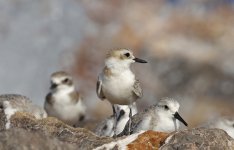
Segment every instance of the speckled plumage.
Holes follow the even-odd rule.
[[[123,130],[126,124],[129,119],[129,107],[126,105],[115,105],[115,107],[117,115],[116,133],[117,134],[121,133]],[[115,120],[113,115],[104,120],[99,124],[97,126],[94,132],[98,135],[101,136],[107,136],[111,137],[115,134],[114,133],[113,129]],[[132,113],[134,116],[137,112],[137,108],[136,103],[134,103],[132,109]]]

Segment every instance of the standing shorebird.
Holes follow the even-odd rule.
[[[85,112],[86,108],[82,101],[82,99],[80,95],[75,89],[75,87],[71,76],[65,72],[61,71],[57,72],[56,72],[51,75],[51,84],[50,91],[47,95],[45,100],[44,107],[49,117],[50,116],[55,117],[72,126],[76,126],[79,122],[83,120],[85,116]]]
[[[115,109],[114,104],[125,105],[129,105],[130,111],[129,115],[131,118],[132,114],[131,108],[132,103],[136,101],[137,99],[142,97],[142,90],[139,82],[135,77],[134,73],[130,70],[130,65],[135,62],[142,63],[147,63],[146,61],[138,58],[134,57],[132,52],[130,50],[126,49],[119,49],[117,50],[111,50],[107,55],[105,62],[105,66],[102,72],[98,77],[97,85],[96,90],[98,97],[103,100],[106,99],[112,104],[113,111],[115,119],[115,123],[114,130],[115,132],[116,124],[116,120],[117,118]]]
[[[179,123],[177,120],[181,121],[186,127],[188,125],[187,124],[184,120],[179,114],[178,111],[180,106],[178,102],[176,100],[169,98],[162,98],[157,104],[152,106],[144,111],[145,112],[140,112],[133,116],[132,119],[130,130],[130,134],[132,134],[140,131],[151,130],[165,132],[171,132],[177,130],[179,127]],[[125,135],[129,134],[129,122],[128,122],[125,127],[123,131],[119,136]]]

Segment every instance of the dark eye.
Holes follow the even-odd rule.
[[[165,110],[169,110],[169,107],[166,105],[164,105],[164,108]]]
[[[124,55],[127,57],[131,56],[130,55],[130,53],[125,53]]]
[[[63,83],[66,83],[70,80],[67,78],[63,80]]]

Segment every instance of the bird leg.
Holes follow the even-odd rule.
[[[113,137],[115,138],[116,137],[116,133],[117,119],[117,115],[114,105],[112,105],[113,113],[114,118],[113,129],[114,133]]]
[[[129,125],[128,130],[128,134],[129,136],[131,131],[131,127],[132,119],[131,121],[132,115],[132,105],[130,103],[129,108],[130,109],[129,116],[129,122],[128,126]]]
[[[173,122],[175,127],[175,131],[178,131],[177,126],[176,120],[177,119],[173,118]]]

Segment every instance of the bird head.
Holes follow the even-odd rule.
[[[186,126],[188,125],[184,120],[179,114],[178,112],[179,110],[180,105],[179,104],[177,101],[171,98],[164,98],[160,100],[157,105],[158,111],[159,111],[164,114],[164,116],[175,119],[179,120],[181,122]]]
[[[116,49],[118,50],[113,50],[109,51],[108,55],[107,53],[106,61],[106,65],[110,67],[121,67],[125,68],[123,67],[129,68],[130,64],[137,62],[140,63],[146,63],[148,62],[144,60],[136,57],[134,56],[132,51],[127,49]]]
[[[52,91],[63,90],[73,89],[74,87],[73,81],[71,76],[68,73],[61,71],[57,72],[56,72],[51,75],[51,86],[50,88]]]

